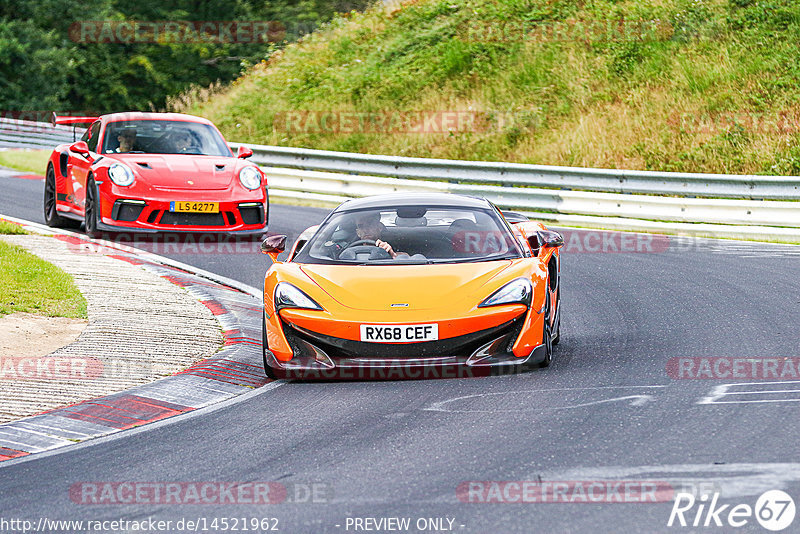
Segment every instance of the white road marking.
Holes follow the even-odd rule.
[[[426,411],[434,411],[452,413],[495,413],[519,411],[525,409],[516,406],[505,409],[494,409],[486,410],[449,408],[448,405],[469,399],[484,399],[491,396],[504,395],[543,394],[556,391],[584,391],[618,389],[666,388],[666,385],[649,385],[645,386],[604,386],[580,388],[557,388],[530,390],[482,393],[457,397],[436,402],[422,409]],[[584,407],[613,402],[632,400],[629,404],[633,406],[641,406],[654,400],[652,395],[638,394],[610,398],[562,406],[548,406],[541,404],[536,405],[534,409],[541,411],[570,409]]]
[[[732,463],[730,464],[683,464],[640,466],[612,466],[577,468],[564,471],[538,472],[530,476],[529,480],[535,480],[537,475],[547,480],[650,480],[667,482],[677,490],[702,484],[712,484],[724,499],[762,495],[763,492],[776,489],[787,490],[789,484],[800,484],[800,463]]]
[[[708,395],[697,402],[697,404],[705,405],[712,404],[734,404],[800,402],[800,398],[757,399],[739,400],[718,400],[727,397],[746,395],[790,394],[796,394],[800,395],[800,381],[792,381],[774,382],[769,382],[735,383],[729,384],[722,384],[714,387]],[[741,387],[748,388],[752,386],[767,386],[772,387],[779,385],[792,385],[797,389],[769,389],[765,390],[755,389],[736,390],[735,388]]]

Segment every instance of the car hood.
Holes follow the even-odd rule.
[[[235,176],[236,162],[235,158],[229,158],[214,156],[177,155],[129,154],[127,155],[116,155],[112,157],[125,163],[139,176],[154,188],[164,190],[224,190],[229,188]]]
[[[461,301],[470,308],[476,305],[491,292],[484,286],[513,263],[507,260],[496,261],[438,265],[367,266],[352,266],[305,264],[301,266],[302,272],[331,297],[342,305],[353,309],[383,311],[398,308],[417,310],[443,308],[451,309]]]

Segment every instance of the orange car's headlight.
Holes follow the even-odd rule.
[[[496,291],[479,304],[479,308],[510,304],[524,304],[528,307],[531,303],[532,291],[532,285],[529,279],[523,278],[518,278],[508,283]]]
[[[274,296],[275,312],[285,308],[292,308],[309,309],[323,311],[323,309],[320,305],[304,292],[295,286],[287,282],[281,282],[276,285]]]

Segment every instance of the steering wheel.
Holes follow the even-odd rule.
[[[376,240],[365,239],[362,239],[355,241],[345,246],[343,250],[351,247],[363,245],[370,245],[374,247],[377,247],[376,242]]]
[[[369,253],[369,260],[386,259],[391,258],[391,255],[385,250],[375,244],[375,240],[364,239],[360,239],[345,246],[340,252],[338,256],[339,259],[350,260],[356,259],[358,254],[363,253]]]

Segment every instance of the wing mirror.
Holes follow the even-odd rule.
[[[270,256],[275,263],[279,263],[277,259],[280,253],[281,253],[285,250],[287,235],[267,235],[263,240],[261,244],[261,252]]]
[[[251,157],[253,154],[253,150],[245,146],[240,145],[237,151],[237,158],[241,159],[245,159]]]
[[[545,230],[538,230],[534,235],[528,238],[528,240],[534,255],[538,255],[541,248],[556,248],[564,245],[564,240],[562,235],[556,232]]]
[[[77,141],[70,145],[69,150],[76,153],[88,158],[90,153],[87,143],[84,141]]]

